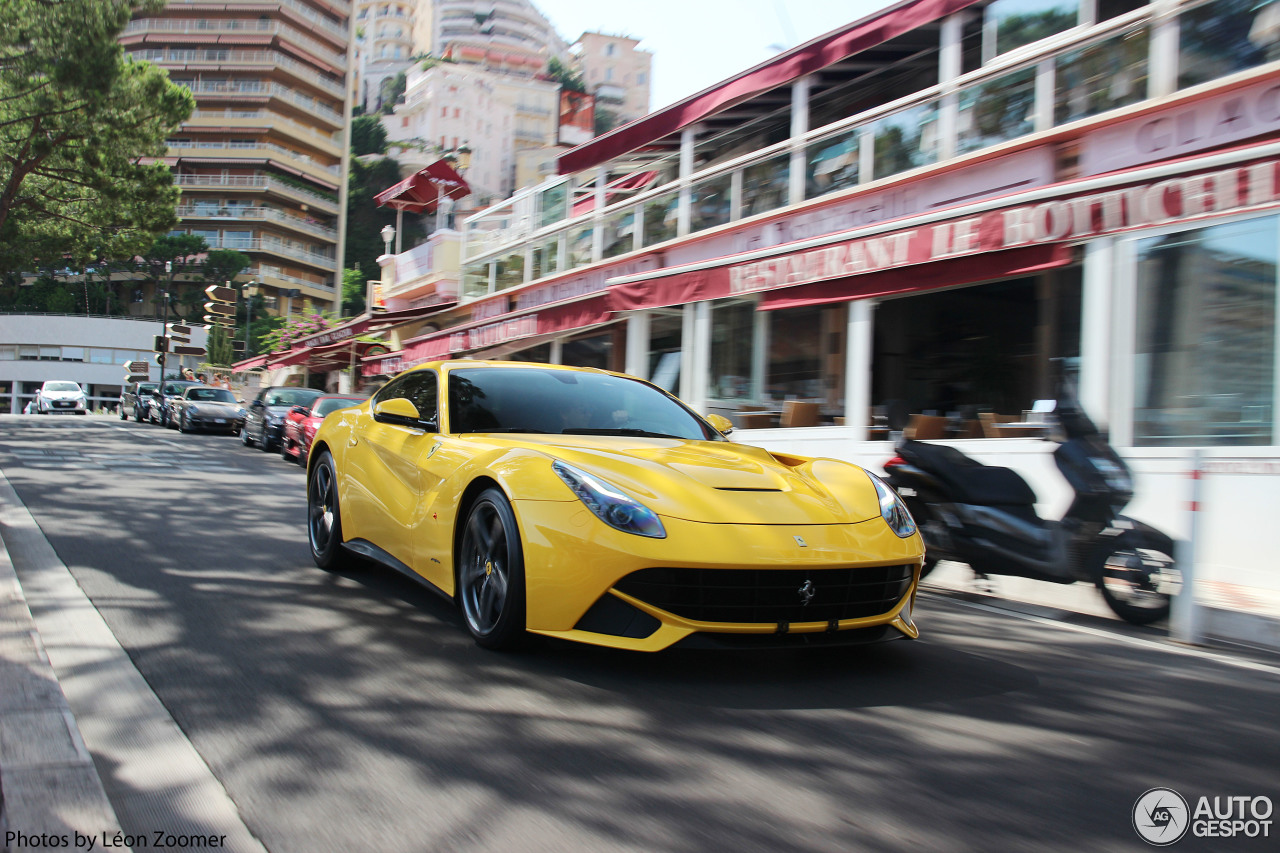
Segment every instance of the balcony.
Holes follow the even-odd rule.
[[[227,127],[264,132],[274,130],[314,146],[320,151],[336,159],[340,158],[341,133],[323,133],[267,110],[238,110],[229,108],[221,110],[196,109],[183,126],[184,130],[206,127]]]
[[[220,68],[256,68],[269,65],[286,72],[297,79],[315,86],[329,93],[339,100],[345,98],[345,90],[341,82],[330,79],[313,70],[310,66],[276,51],[262,50],[196,49],[171,48],[152,48],[129,51],[132,58],[147,61],[167,67],[194,65],[216,65]]]
[[[259,141],[245,142],[221,140],[212,141],[170,141],[168,145],[171,156],[186,156],[198,158],[218,158],[250,161],[276,159],[323,180],[337,180],[342,173],[338,165],[325,165],[317,162],[308,155],[271,142]]]
[[[326,196],[264,174],[250,175],[226,175],[180,174],[174,176],[174,183],[185,190],[229,190],[269,192],[295,201],[313,206],[327,213],[336,215],[338,211],[337,201]]]
[[[219,207],[214,205],[198,204],[179,205],[176,210],[177,215],[185,220],[198,219],[235,222],[244,221],[266,221],[276,223],[332,241],[337,241],[337,229],[299,216],[292,215],[271,208],[253,207]]]
[[[267,237],[245,239],[221,239],[216,247],[211,244],[211,248],[231,249],[243,252],[263,252],[285,257],[311,265],[329,272],[334,271],[337,258],[289,245],[277,238]]]
[[[266,285],[278,288],[289,288],[298,287],[312,292],[305,295],[321,295],[331,299],[335,293],[335,289],[332,284],[320,283],[285,273],[281,268],[271,265],[259,263],[250,267],[245,273]]]
[[[273,97],[298,108],[339,127],[344,123],[342,113],[312,97],[288,88],[278,83],[254,80],[238,80],[236,81],[196,81],[186,85],[196,96],[217,97],[224,96],[233,98],[248,97]]]
[[[121,32],[125,36],[137,34],[186,35],[205,37],[211,35],[271,36],[286,40],[310,52],[317,57],[341,70],[346,69],[346,53],[338,52],[304,35],[293,27],[269,20],[172,19],[152,18],[143,18],[130,21]]]
[[[327,35],[332,37],[340,44],[345,44],[348,34],[345,26],[321,14],[314,9],[296,0],[275,0],[278,4],[304,19],[313,27],[324,31]],[[185,5],[207,5],[208,0],[169,0],[167,5],[169,9],[179,8]]]

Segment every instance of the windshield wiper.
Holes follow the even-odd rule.
[[[474,433],[519,433],[542,434],[546,434],[545,430],[536,429],[521,427],[504,427],[498,428],[479,429],[470,431]]]
[[[677,439],[684,438],[681,436],[632,428],[567,428],[562,431],[563,434],[586,435],[611,435],[645,437]]]

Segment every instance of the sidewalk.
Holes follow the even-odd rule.
[[[1280,594],[1257,588],[1219,582],[1202,582],[1199,586],[1197,600],[1200,607],[1205,644],[1227,644],[1270,653],[1280,653]],[[923,587],[984,598],[992,603],[1009,602],[1109,619],[1117,619],[1094,586],[1082,583],[1065,585],[1014,577],[994,576],[978,581],[971,570],[962,564],[943,562],[924,580]]]
[[[42,643],[2,538],[5,531],[0,525],[0,851],[59,846],[74,850],[76,837],[93,836],[101,847],[102,833],[112,837],[120,826]],[[57,836],[56,844],[40,844],[38,836]],[[9,833],[20,833],[36,843],[11,838]]]

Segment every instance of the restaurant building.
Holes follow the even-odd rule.
[[[913,0],[836,30],[561,155],[559,176],[468,218],[463,227],[459,302],[435,316],[434,329],[402,340],[403,349],[362,363],[369,378],[439,358],[513,358],[607,367],[652,379],[704,412],[726,413],[741,426],[733,438],[778,450],[847,458],[878,469],[893,451],[886,439],[905,427],[1023,471],[1041,496],[1041,512],[1060,516],[1068,496],[1044,443],[1026,413],[1054,394],[1062,371],[1077,374],[1083,404],[1135,468],[1139,491],[1131,512],[1179,537],[1191,534],[1188,469],[1202,458],[1206,524],[1196,544],[1209,583],[1280,591],[1280,577],[1257,564],[1271,529],[1261,510],[1280,499],[1280,460],[1275,432],[1277,272],[1280,234],[1280,11],[1275,3],[1205,0]]]

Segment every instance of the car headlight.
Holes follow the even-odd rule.
[[[896,492],[868,470],[867,474],[871,480],[877,493],[882,517],[895,534],[901,538],[907,538],[914,534],[917,529],[916,525],[905,505]]]
[[[654,538],[665,538],[665,530],[657,514],[617,488],[581,470],[560,461],[554,461],[552,467],[557,474],[583,503],[599,518],[607,524],[624,532]]]

